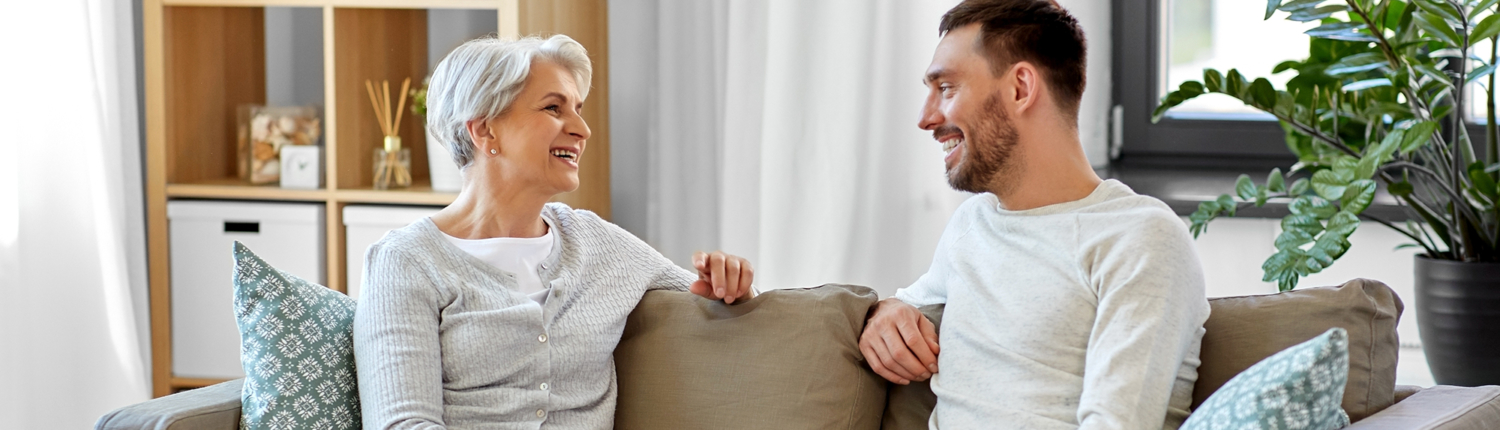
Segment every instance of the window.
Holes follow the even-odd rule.
[[[1264,20],[1265,2],[1238,0],[1155,0],[1143,2],[1116,0],[1113,5],[1114,98],[1123,110],[1121,155],[1127,164],[1214,165],[1257,165],[1285,167],[1296,160],[1285,147],[1283,131],[1271,116],[1243,105],[1240,101],[1218,94],[1205,95],[1179,106],[1154,125],[1149,116],[1163,96],[1186,80],[1201,80],[1203,68],[1214,68],[1224,72],[1234,67],[1249,79],[1265,77],[1280,89],[1295,72],[1269,73],[1281,61],[1306,58],[1309,39],[1303,32],[1317,24],[1288,21],[1284,11]],[[1479,125],[1485,121],[1484,90],[1478,83],[1467,88],[1469,103],[1465,112],[1472,136],[1482,141],[1484,133]],[[1474,51],[1487,57],[1490,48],[1487,40],[1475,46]]]
[[[1139,3],[1122,1],[1114,2],[1115,99],[1123,108],[1121,155],[1126,162],[1165,161],[1175,164],[1220,164],[1232,160],[1240,164],[1286,165],[1295,160],[1284,145],[1284,133],[1273,118],[1224,95],[1206,95],[1178,107],[1155,125],[1149,118],[1162,96],[1185,80],[1201,80],[1203,68],[1238,69],[1248,77],[1266,77],[1279,86],[1289,79],[1291,74],[1273,75],[1269,73],[1278,62],[1306,56],[1307,37],[1301,33],[1308,26],[1279,19],[1262,20],[1265,3],[1240,0],[1157,0]]]

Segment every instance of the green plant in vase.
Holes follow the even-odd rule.
[[[1192,234],[1203,234],[1214,218],[1234,215],[1238,209],[1271,201],[1286,201],[1291,214],[1281,219],[1282,232],[1274,241],[1275,251],[1262,265],[1265,281],[1275,281],[1282,291],[1296,288],[1299,279],[1329,267],[1350,248],[1349,236],[1365,221],[1376,222],[1403,234],[1424,251],[1417,259],[1419,302],[1427,264],[1456,263],[1481,271],[1500,269],[1500,168],[1495,107],[1496,36],[1500,33],[1500,17],[1494,0],[1268,0],[1265,19],[1282,10],[1292,21],[1313,22],[1307,59],[1282,62],[1270,72],[1295,74],[1280,90],[1263,77],[1250,80],[1237,71],[1205,70],[1202,81],[1188,81],[1164,97],[1152,117],[1157,122],[1174,106],[1207,93],[1225,94],[1276,117],[1285,132],[1286,145],[1299,161],[1288,169],[1304,177],[1289,184],[1281,169],[1272,170],[1264,182],[1257,183],[1247,175],[1240,176],[1232,193],[1204,203],[1190,216]],[[1398,222],[1364,214],[1382,186],[1411,214],[1410,220]],[[1483,137],[1470,136],[1463,120],[1468,105],[1483,102],[1487,121]],[[1483,100],[1468,100],[1467,85],[1477,85],[1483,88]],[[1489,329],[1500,330],[1500,318],[1495,318]],[[1485,307],[1500,309],[1499,300]]]

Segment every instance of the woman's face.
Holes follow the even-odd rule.
[[[575,78],[566,68],[545,60],[535,60],[523,89],[506,113],[486,122],[494,139],[475,139],[481,146],[477,154],[482,168],[493,169],[490,173],[507,187],[516,186],[550,195],[573,191],[579,187],[578,168],[591,130],[580,115],[583,105]],[[490,154],[490,148],[498,149],[498,154]]]

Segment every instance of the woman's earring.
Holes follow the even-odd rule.
[[[498,152],[498,150],[494,148],[490,148],[489,153],[492,155],[496,155]]]

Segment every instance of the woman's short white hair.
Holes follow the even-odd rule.
[[[459,168],[467,168],[474,158],[475,147],[466,127],[468,120],[492,120],[507,111],[523,89],[534,60],[546,60],[561,66],[573,73],[582,99],[587,97],[593,68],[583,45],[564,35],[554,35],[547,39],[531,36],[516,40],[487,37],[468,41],[452,51],[437,65],[428,87],[427,100],[427,137],[447,146]]]

